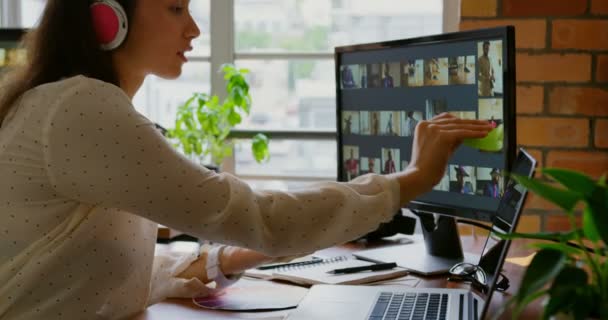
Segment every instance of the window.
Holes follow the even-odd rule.
[[[45,3],[46,5],[46,0],[20,0],[21,10],[21,24],[23,27],[30,28],[36,26],[41,15],[44,9]]]
[[[37,24],[46,3],[46,0],[21,0],[17,1],[11,0],[0,0],[0,27],[7,28],[32,28]]]

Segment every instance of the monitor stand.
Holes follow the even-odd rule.
[[[410,272],[425,275],[435,275],[448,273],[450,268],[455,264],[460,262],[465,261],[477,264],[479,256],[471,254],[463,254],[461,242],[455,219],[449,216],[437,215],[417,211],[413,211],[420,219],[424,241],[417,240],[413,244],[401,245],[361,251],[353,255],[363,259],[378,262],[395,262],[401,267],[408,269]]]

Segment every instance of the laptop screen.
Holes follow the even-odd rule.
[[[495,232],[506,233],[514,232],[517,226],[520,214],[527,194],[527,190],[513,179],[509,179],[506,184],[504,196],[501,200],[492,228],[493,230],[488,237],[480,259],[479,266],[484,270],[487,277],[486,281],[488,290],[484,292],[475,292],[481,297],[484,302],[484,306],[476,306],[483,307],[484,315],[488,308],[492,294],[495,290],[497,285],[502,279],[501,273],[503,264],[508,252],[510,241],[501,240],[496,236]],[[532,177],[536,162],[532,157],[523,150],[520,150],[511,172],[518,175]],[[482,308],[476,308],[478,311]]]

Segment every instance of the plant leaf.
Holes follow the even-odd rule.
[[[517,294],[520,303],[529,295],[539,290],[560,272],[566,260],[566,255],[560,251],[548,249],[543,249],[536,254],[531,262],[524,275],[521,284],[521,286]]]
[[[517,301],[515,309],[513,311],[512,315],[512,319],[520,319],[521,312],[523,311],[528,304],[548,293],[547,289],[543,290],[540,290],[529,294],[521,299],[521,302]],[[519,294],[514,297],[514,298],[518,300],[519,296]]]
[[[581,173],[574,171],[565,169],[555,168],[545,168],[541,172],[551,177],[564,186],[569,190],[580,193],[587,197],[591,196],[596,185],[594,180],[587,176]]]
[[[582,194],[568,190],[556,188],[546,183],[523,176],[517,175],[512,175],[513,178],[519,183],[531,191],[543,198],[557,205],[568,212],[571,212],[577,203],[582,199]]]
[[[588,205],[584,208],[583,219],[583,230],[585,235],[590,241],[596,242],[600,240],[600,236],[597,228],[596,227],[595,220],[593,215],[592,208]]]
[[[265,160],[267,161],[270,158],[269,147],[268,148],[269,141],[268,137],[264,134],[258,133],[253,137],[252,144],[252,151],[254,155],[256,162],[260,163]]]
[[[584,270],[571,266],[565,266],[562,270],[556,277],[549,292],[550,299],[549,302],[545,308],[543,318],[546,319],[550,316],[555,314],[560,311],[567,312],[571,311],[580,300],[585,300],[586,296],[580,289],[587,286],[588,276]]]
[[[597,184],[590,198],[586,199],[590,211],[589,214],[589,223],[594,225],[599,235],[604,243],[604,247],[608,246],[608,224],[608,188],[604,186]]]
[[[539,249],[549,249],[563,252],[564,254],[571,255],[578,255],[582,253],[583,253],[583,249],[581,249],[574,247],[568,246],[567,244],[561,243],[534,243],[529,245],[529,247]]]

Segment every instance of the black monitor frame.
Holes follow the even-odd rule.
[[[461,41],[467,41],[484,40],[492,38],[502,38],[506,52],[506,68],[503,68],[503,83],[504,87],[503,102],[503,119],[509,122],[505,134],[505,169],[510,168],[515,160],[517,148],[516,133],[516,104],[515,93],[516,89],[515,56],[515,30],[513,26],[506,26],[472,31],[457,32],[399,40],[336,47],[334,52],[336,85],[337,109],[336,123],[338,144],[337,156],[338,170],[338,181],[346,182],[346,178],[343,174],[342,166],[343,152],[341,143],[342,139],[342,123],[341,119],[342,107],[341,89],[339,84],[340,76],[341,56],[346,53],[395,48],[401,48],[407,46],[420,46]],[[413,210],[424,213],[433,213],[455,217],[467,218],[491,223],[495,212],[486,211],[464,207],[459,207],[414,200],[409,203],[408,207]]]

